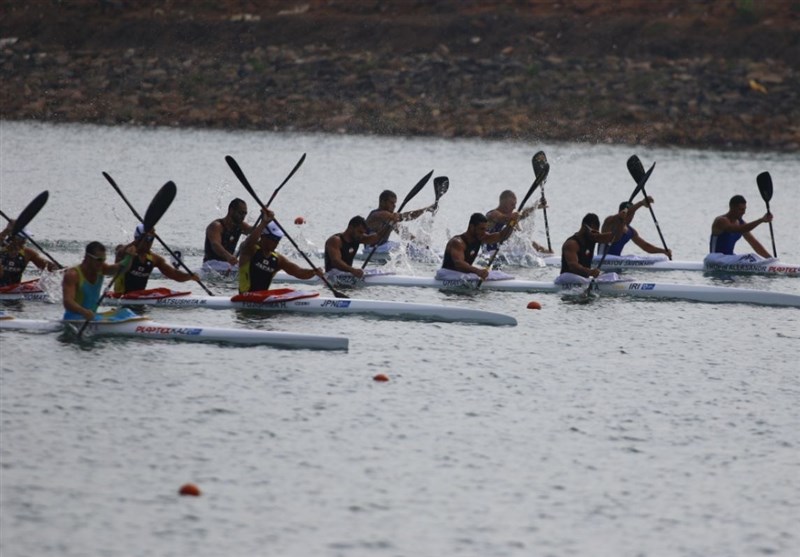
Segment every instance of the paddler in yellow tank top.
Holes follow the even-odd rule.
[[[126,252],[127,256],[122,262],[115,264],[106,264],[106,249],[102,243],[93,241],[86,246],[84,258],[80,264],[65,271],[62,286],[64,314],[64,320],[90,320],[94,319],[103,284],[103,275],[115,275],[120,269],[130,265],[134,251],[132,247]]]
[[[301,280],[307,280],[317,276],[322,276],[322,271],[318,269],[308,269],[300,267],[275,251],[283,235],[279,226],[273,221],[274,213],[267,209],[262,209],[262,219],[252,230],[242,245],[239,258],[239,293],[260,291],[269,289],[274,276],[280,269]]]

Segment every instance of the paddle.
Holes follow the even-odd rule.
[[[422,178],[412,189],[406,196],[396,213],[400,213],[408,202],[422,190],[429,180],[433,173],[433,170],[432,170]],[[375,252],[378,246],[377,242],[372,248],[372,249],[363,263],[361,268],[364,269],[371,259]],[[393,226],[393,222],[385,222],[379,233],[379,238],[388,230]],[[449,186],[449,180],[448,182],[448,188]]]
[[[543,151],[538,151],[532,158],[532,164],[535,176],[535,179],[517,209],[517,213],[521,212],[527,202],[536,189],[545,183],[549,173],[549,164]],[[492,265],[498,254],[501,246],[504,241],[499,241],[496,249],[490,258],[486,266],[486,270],[491,270]],[[480,288],[484,279],[479,279],[475,288]],[[512,227],[516,225],[516,222],[509,222],[503,230],[507,227]]]
[[[434,191],[435,195],[434,210],[434,214],[438,209],[438,203],[441,198],[449,189],[449,178],[445,176],[441,176],[434,178]]]
[[[177,191],[176,185],[170,180],[159,190],[149,205],[142,222],[144,223],[144,233],[149,234],[172,203],[176,195]],[[99,308],[107,293],[112,287],[114,282],[121,274],[125,268],[121,263],[120,268],[110,281],[100,297],[94,309],[94,313]],[[86,319],[77,333],[78,338],[81,338],[83,332],[89,324],[90,320]]]
[[[541,197],[540,197],[542,205],[544,220],[547,242],[548,251],[552,253],[552,249],[547,212],[546,200],[545,193],[544,183],[542,183],[541,188]],[[536,169],[534,165],[534,171],[536,174]]]
[[[28,206],[24,209],[16,220],[8,237],[12,237],[18,233],[22,233],[24,237],[42,253],[51,260],[54,264],[63,269],[63,266],[58,262],[37,243],[27,234],[24,231],[24,229],[36,215],[46,203],[49,197],[49,191],[44,191],[31,201]],[[4,212],[0,211],[1,216],[11,223],[11,219]]]
[[[267,208],[262,202],[234,160],[230,156],[226,156],[226,160],[231,168],[237,176],[244,187],[261,208]],[[280,228],[284,235],[310,266],[317,272],[318,269],[305,253],[297,244],[294,240],[274,217],[273,222]],[[334,288],[328,280],[323,275],[321,278],[325,285],[329,288],[336,298],[350,298]],[[270,202],[273,199],[275,194],[270,199]],[[298,164],[295,169],[300,166]]]
[[[757,185],[762,198],[765,201],[767,212],[770,213],[770,208],[769,203],[773,194],[773,186],[771,177],[769,172],[761,172],[757,177]],[[776,249],[772,222],[768,222],[772,244],[773,256],[777,259],[777,253]]]
[[[632,155],[627,161],[627,165],[629,172],[633,178],[638,184],[645,174],[645,171],[642,163],[636,155]],[[663,246],[666,251],[668,248],[653,209],[649,202],[647,205],[656,227]],[[641,191],[644,197],[646,198],[647,194],[643,184]],[[668,259],[672,259],[671,254]]]
[[[119,187],[109,174],[102,172],[102,174],[119,195],[135,216],[140,222],[144,222],[142,218],[123,193]],[[180,257],[155,233],[155,237],[159,242],[169,253],[179,265],[180,265],[190,274],[194,274],[184,263]],[[198,280],[198,284],[205,290],[207,294],[212,295],[213,294],[202,281]]]
[[[654,162],[650,169],[640,177],[635,188],[629,198],[628,203],[632,203],[634,198],[643,190],[645,184],[654,170],[655,162]],[[592,277],[589,285],[583,295],[588,296],[592,289],[596,289],[596,284],[595,277]],[[602,251],[603,252],[597,268],[601,269],[609,250],[607,249]],[[621,220],[614,228],[612,235],[612,238],[616,236],[618,230],[621,223]],[[630,158],[629,160],[629,169],[630,167]]]

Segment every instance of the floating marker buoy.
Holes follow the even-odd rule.
[[[389,381],[389,377],[387,375],[383,374],[378,374],[373,377],[374,382],[375,381],[381,382],[385,382]]]
[[[191,483],[187,483],[182,486],[179,490],[179,494],[185,496],[200,496],[201,492],[196,485]]]
[[[541,307],[542,307],[540,303],[536,301],[532,301],[527,304],[527,309],[541,309]]]
[[[294,223],[297,225],[301,225],[305,224],[305,219],[301,216],[299,216],[295,218]]]

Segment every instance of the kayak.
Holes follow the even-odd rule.
[[[758,264],[744,261],[727,264],[708,263],[701,261],[671,261],[664,256],[607,256],[602,266],[603,271],[623,271],[627,270],[648,271],[696,271],[715,272],[735,274],[754,274],[772,276],[800,277],[800,265],[786,264],[778,262],[766,264]],[[561,267],[561,256],[549,256],[542,259],[546,266]],[[596,255],[593,259],[594,267],[599,264],[601,257]]]
[[[38,278],[33,280],[25,281],[20,283],[8,285],[0,287],[0,300],[21,300],[44,301],[50,299],[46,292],[40,286]]]
[[[416,303],[362,299],[346,299],[322,297],[316,292],[279,289],[238,295],[231,297],[182,295],[155,297],[136,297],[106,298],[108,305],[205,308],[212,309],[236,309],[272,312],[293,312],[335,315],[367,314],[389,319],[412,319],[436,322],[460,322],[502,326],[514,326],[518,323],[514,317],[499,313],[450,305]]]
[[[345,337],[329,336],[286,332],[214,327],[202,327],[162,323],[137,315],[126,307],[97,315],[98,319],[89,323],[83,333],[91,337],[104,336],[121,336],[165,340],[177,340],[195,342],[218,342],[242,345],[267,345],[284,348],[294,348],[328,350],[347,350],[349,340]],[[44,332],[53,332],[62,330],[65,325],[77,330],[83,325],[83,321],[66,321],[22,319],[0,312],[0,330],[24,330]]]
[[[595,283],[600,293],[659,299],[671,299],[713,303],[744,303],[775,306],[800,307],[800,295],[735,287],[646,282],[627,280],[610,282],[599,281]],[[338,276],[336,284],[340,286],[376,286],[429,287],[442,289],[475,290],[477,279],[440,280],[430,277],[424,277],[384,274],[376,274],[360,279],[350,276]],[[536,293],[573,293],[577,290],[586,290],[588,282],[568,285],[562,285],[549,281],[536,281],[513,279],[483,281],[481,290],[491,290]],[[277,273],[275,281],[313,283],[317,278],[307,281],[301,281],[284,273]]]

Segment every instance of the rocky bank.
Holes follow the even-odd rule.
[[[552,140],[711,148],[798,151],[800,139],[800,1],[561,0],[433,1],[401,0],[196,1],[54,0],[23,2],[0,1],[0,63],[3,118],[60,122],[316,131],[343,133],[512,138],[534,142]]]

